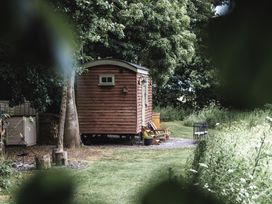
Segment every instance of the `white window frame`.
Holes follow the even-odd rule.
[[[99,76],[99,84],[97,85],[102,86],[114,86],[115,84],[115,76],[112,74],[102,74],[100,75]],[[102,78],[112,78],[112,82],[108,82],[107,79],[105,83],[104,81],[103,83]]]

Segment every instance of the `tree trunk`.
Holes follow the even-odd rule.
[[[58,149],[59,151],[63,151],[63,143],[64,133],[65,121],[66,115],[67,99],[67,82],[64,82],[62,93],[62,97],[60,113],[59,127],[58,142]]]
[[[72,72],[71,76],[70,77],[67,81],[67,94],[66,113],[65,123],[64,134],[64,143],[65,147],[72,148],[80,147],[81,143],[79,131],[79,127],[77,111],[75,100],[74,84],[75,72]]]
[[[3,121],[4,120],[0,119],[0,160],[3,159],[4,159],[5,155],[5,150],[4,137],[5,131],[3,123]]]
[[[79,127],[77,111],[75,100],[74,84],[75,72],[72,72],[71,75],[67,75],[67,79],[64,84],[63,88],[62,97],[60,116],[59,126],[58,147],[58,152],[64,151],[63,150],[63,146],[70,148],[74,148],[82,146],[81,145],[81,143],[79,131]]]

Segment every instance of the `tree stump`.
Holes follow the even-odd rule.
[[[55,158],[56,152],[61,151],[57,148],[54,148],[52,151],[52,163],[56,163],[56,159]]]
[[[60,151],[53,150],[53,157],[54,161],[57,166],[67,166],[68,164],[68,158],[67,151],[59,150]]]
[[[41,156],[37,156],[35,157],[36,167],[38,169],[47,169],[51,167],[51,163],[50,154],[48,154]]]

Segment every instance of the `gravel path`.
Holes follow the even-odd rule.
[[[142,146],[141,147],[145,149],[170,149],[185,148],[192,147],[196,146],[196,142],[192,139],[173,138],[172,138],[164,142],[163,142],[158,145]]]
[[[138,140],[135,141],[137,142],[133,145],[131,145],[124,143],[118,144],[110,143],[112,144],[93,145],[95,144],[87,145],[86,144],[87,149],[89,146],[90,148],[94,147],[99,148],[106,148],[117,149],[115,148],[122,149],[129,149],[133,150],[138,149],[171,149],[184,148],[195,147],[197,143],[196,142],[196,141],[192,139],[176,138],[172,138],[163,142],[159,143],[161,144],[155,145],[144,146],[142,141]]]

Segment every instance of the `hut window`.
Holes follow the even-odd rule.
[[[99,75],[99,85],[104,86],[111,86],[115,85],[115,79],[114,75]]]

